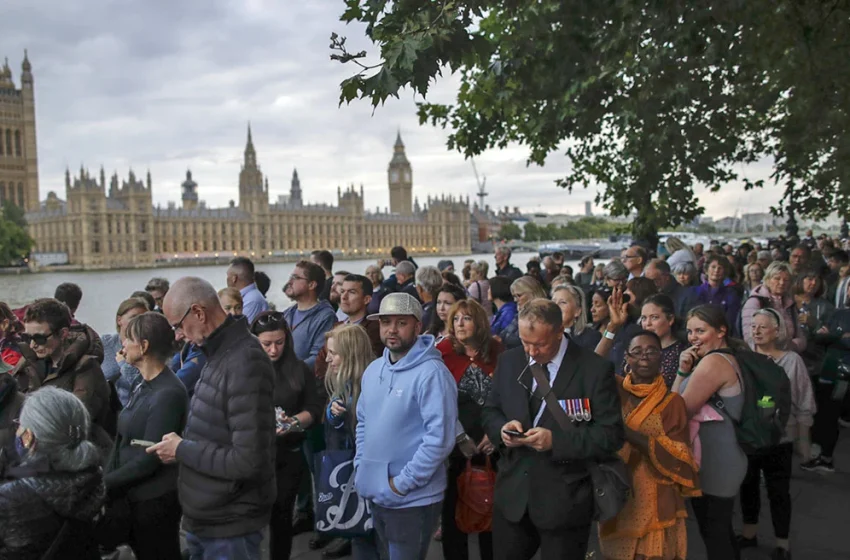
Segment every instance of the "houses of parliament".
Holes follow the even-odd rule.
[[[143,178],[130,171],[126,179],[113,174],[108,180],[102,167],[95,175],[83,167],[74,176],[66,169],[64,200],[52,189],[44,201],[39,201],[33,74],[26,54],[22,66],[21,87],[17,90],[7,61],[0,75],[0,205],[11,202],[25,209],[30,236],[35,240],[33,254],[86,269],[156,266],[167,262],[189,264],[195,261],[246,255],[256,260],[294,258],[315,249],[327,249],[347,257],[387,256],[391,247],[402,244],[413,254],[469,254],[471,243],[469,200],[450,196],[427,198],[423,206],[414,198],[412,169],[399,133],[387,170],[390,204],[388,212],[367,212],[364,202],[363,186],[338,188],[336,205],[305,203],[297,170],[292,173],[289,195],[271,203],[268,179],[261,170],[249,125],[238,185],[238,199],[225,208],[208,208],[200,198],[199,186],[188,170],[181,186],[181,206],[170,202],[165,208],[152,205],[153,182],[149,171]]]

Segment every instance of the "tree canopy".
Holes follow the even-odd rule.
[[[515,142],[528,146],[528,163],[541,165],[554,154],[563,154],[570,162],[569,172],[556,183],[569,191],[577,187],[598,187],[597,202],[616,216],[638,211],[632,234],[652,242],[659,228],[687,223],[703,212],[694,193],[698,187],[716,191],[732,181],[742,181],[747,189],[764,186],[742,172],[744,165],[765,159],[773,164],[772,180],[784,189],[783,203],[792,197],[800,213],[815,217],[850,211],[850,0],[695,0],[687,2],[540,0],[346,0],[342,21],[366,23],[366,35],[380,50],[380,63],[368,66],[366,52],[348,52],[345,36],[331,35],[332,58],[359,68],[341,84],[340,104],[366,98],[376,107],[406,87],[426,99],[418,106],[419,121],[450,129],[448,147],[470,156]],[[429,88],[445,69],[461,77],[455,102],[447,105],[426,102]]]
[[[3,206],[0,216],[0,266],[7,266],[11,264],[18,264],[29,252],[34,243],[25,230],[24,211],[13,204],[8,203]]]

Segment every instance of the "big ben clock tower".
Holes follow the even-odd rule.
[[[390,212],[404,215],[410,215],[412,211],[412,171],[410,163],[407,158],[405,152],[405,147],[403,143],[399,132],[394,147],[394,153],[388,167],[388,179],[390,198]]]

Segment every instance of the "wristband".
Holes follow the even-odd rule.
[[[613,333],[609,331],[606,329],[603,334],[604,338],[611,340],[614,340],[616,336],[616,333]]]
[[[677,376],[684,378],[686,378],[690,376],[693,372],[683,372],[682,370],[678,370],[677,372]]]

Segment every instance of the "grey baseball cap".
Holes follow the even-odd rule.
[[[422,308],[420,302],[408,293],[400,292],[386,295],[381,301],[379,312],[374,314],[368,315],[367,319],[372,320],[380,318],[381,316],[404,315],[409,315],[414,316],[417,320],[421,320],[422,314]]]

